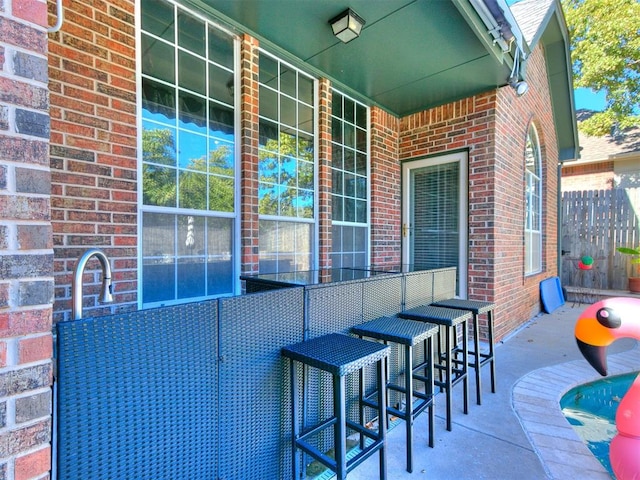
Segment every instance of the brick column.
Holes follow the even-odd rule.
[[[52,306],[54,292],[52,238],[50,211],[51,185],[49,163],[49,109],[47,60],[46,3],[23,0],[0,2],[0,479],[47,478],[51,462],[51,420],[52,338],[51,334]]]
[[[371,132],[370,147],[371,167],[371,265],[389,265],[396,266],[401,263],[401,171],[399,159],[399,127],[400,123],[397,118],[377,107],[371,107]]]
[[[259,273],[259,225],[258,202],[258,168],[259,122],[258,118],[259,110],[258,94],[259,88],[258,78],[259,74],[259,44],[257,40],[244,34],[241,45],[241,106],[241,124],[240,145],[241,159],[240,163],[241,175],[240,184],[241,200],[240,212],[241,250],[241,273]]]
[[[331,166],[332,158],[331,135],[331,117],[332,93],[330,81],[322,78],[319,83],[319,111],[318,156],[319,160],[318,171],[318,208],[319,250],[318,255],[319,269],[331,268],[332,234],[332,201],[331,197],[332,187],[332,175]]]

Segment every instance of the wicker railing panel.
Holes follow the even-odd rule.
[[[291,473],[291,408],[289,362],[281,356],[281,348],[303,340],[303,288],[288,288],[261,293],[220,299],[220,369],[219,444],[220,454],[224,461],[220,465],[219,478],[287,478]]]
[[[57,477],[66,480],[158,479],[163,478],[195,479],[217,478],[218,450],[211,447],[218,444],[217,429],[219,419],[216,409],[218,395],[217,360],[217,301],[210,301],[58,323],[57,328]]]
[[[404,292],[404,309],[414,308],[414,307],[431,303],[433,300],[433,275],[432,271],[428,270],[426,271],[418,271],[405,274],[404,283],[405,281]]]

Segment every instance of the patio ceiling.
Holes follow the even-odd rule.
[[[507,64],[483,42],[458,9],[454,0],[272,0],[206,0],[208,4],[236,24],[249,31],[270,47],[276,47],[302,61],[350,90],[398,116],[402,116],[495,88],[506,83],[511,64]],[[333,34],[328,21],[347,8],[351,8],[366,20],[360,37],[344,45]]]
[[[291,61],[295,65],[315,69],[315,73],[329,78],[347,93],[363,100],[368,104],[375,104],[399,117],[497,88],[506,85],[513,63],[513,54],[518,44],[527,53],[528,49],[511,12],[503,0],[201,0],[214,10],[218,16],[240,31],[247,31],[261,41],[261,45]],[[333,36],[329,20],[349,7],[358,13],[366,22],[359,38],[345,44]],[[487,11],[490,19],[502,16],[515,35],[515,42],[506,53],[494,39],[487,25]],[[561,96],[567,92],[566,83],[558,88]]]

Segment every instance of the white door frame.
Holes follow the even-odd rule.
[[[403,162],[402,169],[402,264],[410,264],[410,253],[412,226],[410,221],[412,212],[411,177],[412,170],[445,163],[458,162],[460,178],[459,185],[459,241],[458,278],[459,290],[456,294],[462,298],[467,298],[468,266],[468,154],[464,151],[416,159]]]

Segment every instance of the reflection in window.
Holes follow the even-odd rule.
[[[542,203],[541,188],[542,184],[541,179],[542,174],[540,148],[536,128],[531,124],[528,133],[525,154],[525,247],[525,274],[533,274],[541,271],[542,267]]]
[[[367,215],[368,205],[368,156],[367,149],[368,127],[368,108],[334,90],[333,94],[331,127],[332,133],[332,262],[333,268],[368,266],[368,244],[369,228]]]
[[[233,253],[233,229],[235,210],[235,119],[233,93],[234,71],[234,38],[169,0],[141,0],[142,28],[141,94],[142,98],[142,248],[143,252],[142,301],[144,306],[234,293]]]
[[[260,272],[267,273],[311,269],[315,190],[314,117],[314,80],[295,69],[261,51],[259,74],[260,85],[258,189],[260,221]]]

